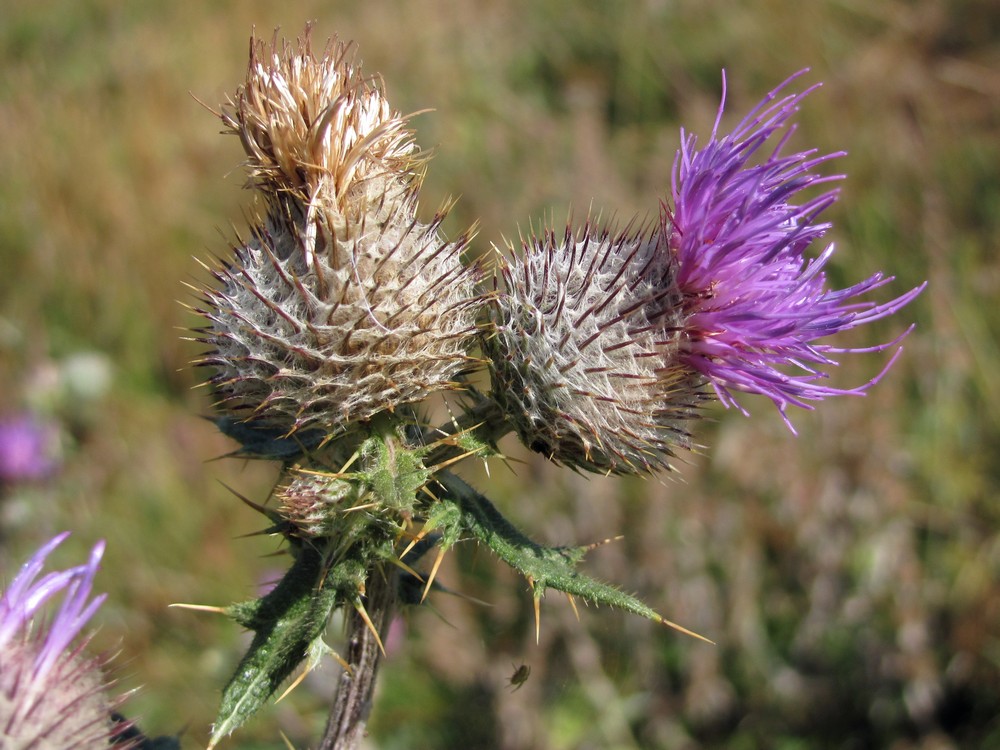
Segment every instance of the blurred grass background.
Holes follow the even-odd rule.
[[[590,206],[620,220],[657,215],[681,126],[705,135],[717,109],[722,67],[729,73],[729,123],[789,74],[805,66],[824,87],[804,104],[795,145],[850,151],[836,166],[850,175],[835,209],[833,284],[847,285],[883,268],[897,276],[883,300],[930,278],[929,289],[896,319],[844,339],[845,346],[877,344],[916,321],[899,363],[867,399],[846,399],[795,415],[796,439],[764,400],[746,400],[753,418],[713,410],[697,434],[707,449],[684,465],[680,482],[584,479],[533,461],[474,478],[520,526],[549,543],[589,542],[624,533],[625,540],[593,551],[588,570],[640,594],[667,616],[718,641],[713,648],[618,613],[582,608],[580,623],[559,596],[544,601],[541,642],[536,646],[527,587],[482,552],[466,548],[447,560],[442,578],[450,587],[492,602],[490,609],[443,596],[420,610],[398,621],[371,726],[373,746],[385,748],[779,748],[1000,748],[1000,350],[998,344],[1000,273],[1000,9],[993,0],[819,1],[650,0],[630,2],[558,0],[299,2],[45,0],[32,4],[1,0],[0,33],[0,415],[30,411],[60,426],[62,469],[48,481],[5,486],[0,501],[0,576],[58,529],[75,530],[56,562],[77,561],[98,537],[110,541],[98,588],[109,592],[95,644],[119,652],[120,688],[144,687],[126,705],[150,733],[184,732],[185,747],[203,746],[222,686],[237,663],[246,636],[222,618],[165,608],[171,601],[223,604],[249,596],[284,565],[269,538],[238,539],[262,524],[221,485],[262,500],[275,474],[265,465],[205,460],[233,449],[205,420],[207,397],[187,362],[199,352],[180,331],[196,322],[176,301],[192,299],[181,283],[207,280],[194,259],[223,252],[250,210],[237,139],[218,137],[219,124],[193,97],[215,107],[243,80],[250,29],[295,35],[313,18],[317,43],[335,33],[358,43],[366,72],[383,74],[392,104],[404,112],[433,109],[414,120],[421,146],[436,149],[422,196],[427,215],[450,194],[461,198],[446,227],[456,233],[478,219],[483,250],[545,216],[583,218]],[[279,728],[301,748],[316,740],[336,672],[332,664],[237,735],[230,747],[280,747]],[[845,388],[873,377],[884,357],[848,358],[834,378]],[[517,693],[506,682],[522,662],[533,671]]]

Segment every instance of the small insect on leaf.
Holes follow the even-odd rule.
[[[509,681],[508,687],[511,687],[513,692],[519,689],[527,680],[530,675],[531,669],[530,665],[522,664],[516,668]]]

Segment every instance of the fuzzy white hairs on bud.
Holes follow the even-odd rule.
[[[506,293],[498,298],[493,309],[495,329],[486,343],[497,393],[525,445],[571,467],[605,473],[643,473],[667,467],[676,447],[690,447],[685,421],[692,417],[701,398],[701,379],[676,364],[681,335],[680,300],[673,279],[674,268],[657,232],[636,231],[617,234],[595,230],[588,224],[576,236],[568,229],[562,238],[547,229],[541,237],[531,237],[502,271]]]

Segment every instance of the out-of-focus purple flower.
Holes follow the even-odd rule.
[[[105,595],[91,596],[92,585],[104,550],[103,541],[95,545],[86,564],[41,575],[46,558],[69,534],[63,533],[50,540],[30,558],[0,597],[0,747],[27,748],[107,748],[114,731],[110,717],[113,704],[105,694],[106,685],[102,674],[103,660],[83,654],[84,643],[77,643],[84,627],[104,600]],[[46,618],[47,603],[59,595],[63,598],[55,614]]]
[[[51,475],[58,468],[58,430],[54,425],[42,421],[32,415],[22,415],[0,421],[0,484],[21,482],[42,479]]]
[[[730,134],[720,137],[718,130],[725,102],[725,92],[710,139],[699,149],[696,137],[684,133],[672,175],[672,207],[664,206],[663,232],[678,267],[675,282],[684,295],[685,319],[681,362],[709,379],[723,404],[745,410],[733,399],[736,391],[764,394],[773,401],[789,425],[786,409],[789,404],[812,409],[810,403],[833,395],[860,394],[877,382],[895,359],[895,354],[880,374],[860,387],[841,389],[819,383],[827,375],[818,368],[836,364],[833,354],[880,351],[893,347],[910,329],[893,341],[863,349],[838,348],[818,340],[891,315],[914,299],[924,289],[924,284],[884,304],[857,299],[893,280],[880,273],[843,290],[828,289],[823,269],[833,253],[833,244],[811,260],[804,253],[814,241],[822,237],[830,225],[816,222],[817,216],[837,199],[838,191],[832,189],[794,203],[804,190],[842,179],[842,175],[822,176],[815,169],[843,153],[819,154],[814,149],[783,156],[782,151],[793,129],[785,126],[814,86],[801,93],[785,94],[786,86],[804,71],[782,83],[748,114]],[[751,164],[756,154],[776,136],[778,140],[770,154]]]

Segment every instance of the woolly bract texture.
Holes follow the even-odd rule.
[[[331,43],[319,60],[311,52],[308,36],[297,45],[253,42],[248,78],[222,120],[244,145],[251,185],[258,188],[268,210],[248,240],[214,271],[218,286],[205,292],[207,307],[200,311],[211,323],[200,331],[200,340],[213,347],[199,363],[216,368],[212,380],[222,411],[292,433],[306,426],[336,433],[357,422],[451,386],[457,373],[470,364],[467,354],[482,301],[476,287],[480,271],[461,262],[468,238],[448,242],[438,234],[443,212],[426,225],[416,218],[417,196],[424,159],[412,141],[405,119],[391,109],[377,83],[361,77],[344,44]]]
[[[506,294],[500,296],[493,308],[494,326],[484,344],[492,369],[494,392],[526,445],[566,465],[597,472],[627,474],[667,467],[675,448],[690,446],[686,426],[700,399],[701,376],[677,364],[682,337],[681,301],[673,279],[675,269],[657,231],[613,234],[594,230],[589,225],[575,235],[568,229],[561,238],[549,230],[523,244],[523,254],[514,257],[502,270]]]
[[[90,598],[91,588],[103,551],[103,544],[95,545],[87,564],[39,577],[48,554],[67,537],[65,533],[52,539],[32,556],[0,597],[0,747],[11,750],[34,748],[58,748],[62,750],[107,749],[113,732],[110,714],[114,704],[106,698],[101,659],[89,658],[83,653],[83,644],[72,645],[105,597]],[[62,594],[62,604],[47,623],[43,617],[46,601]]]

